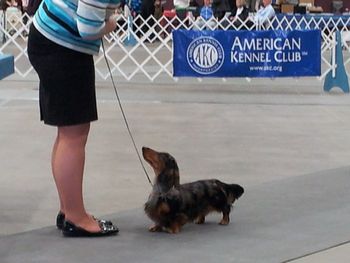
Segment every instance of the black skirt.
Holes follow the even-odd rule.
[[[57,126],[64,126],[82,124],[97,120],[96,94],[95,91],[95,73],[93,56],[70,49],[57,44],[48,39],[37,30],[34,25],[31,25],[28,41],[28,55],[31,63],[38,75],[40,80],[39,89],[39,95],[40,113],[41,119],[45,124]]]

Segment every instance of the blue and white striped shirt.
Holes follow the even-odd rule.
[[[100,36],[104,29],[106,19],[112,14],[119,4],[120,0],[44,0],[35,14],[33,22],[38,31],[42,33],[45,37],[58,44],[77,51],[93,55],[98,54],[101,42],[101,39],[91,40],[95,37]]]

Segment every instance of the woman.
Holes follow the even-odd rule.
[[[63,236],[103,236],[115,234],[119,231],[110,221],[99,220],[87,213],[84,206],[82,188],[83,175],[85,159],[85,148],[90,128],[90,122],[97,120],[97,113],[95,91],[95,77],[93,55],[98,54],[102,37],[116,29],[116,17],[112,14],[117,7],[119,0],[91,0],[87,1],[75,0],[43,0],[35,14],[28,38],[28,54],[31,63],[38,74],[40,80],[39,87],[39,99],[41,120],[46,124],[57,127],[57,136],[53,146],[52,155],[52,171],[60,199],[60,211],[57,217],[57,227],[62,230]]]
[[[245,0],[236,0],[236,10],[234,10],[229,17],[229,20],[232,21],[232,29],[238,30],[239,29],[246,29],[247,23],[249,23],[249,21],[247,21],[247,19],[249,16],[249,10],[246,6],[246,4]],[[252,22],[250,21],[250,25],[252,25]]]
[[[262,6],[257,12],[255,15],[254,20],[257,25],[262,26],[264,27],[267,22],[275,16],[275,11],[272,5],[272,0],[262,0]]]
[[[215,16],[219,22],[225,17],[226,12],[233,10],[232,4],[230,4],[230,0],[213,0],[212,3],[212,8]]]
[[[215,29],[216,23],[214,16],[213,11],[211,7],[211,0],[204,0],[204,5],[201,7],[200,12],[200,16],[198,16],[194,23],[194,25],[193,29],[196,30],[200,30],[204,29],[213,30]]]

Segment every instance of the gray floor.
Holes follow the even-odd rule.
[[[21,81],[11,78],[0,82],[0,162],[2,169],[0,180],[0,263],[33,262],[262,262],[282,262],[350,241],[350,206],[348,201],[350,196],[350,139],[350,96],[336,90],[331,93],[322,93],[322,84],[314,79],[245,80],[237,80],[236,85],[216,83],[212,80],[198,84],[187,79],[176,84],[162,83],[122,83],[118,84],[129,121],[139,148],[144,145],[171,153],[179,163],[182,182],[214,177],[227,182],[240,183],[247,191],[234,208],[231,225],[224,227],[217,225],[219,215],[212,215],[204,226],[186,225],[179,235],[147,232],[147,228],[151,223],[143,213],[142,208],[150,189],[138,162],[115,101],[114,94],[109,82],[98,82],[99,121],[93,124],[88,145],[85,184],[85,200],[89,211],[98,216],[106,215],[118,224],[121,231],[117,237],[94,239],[64,239],[53,225],[57,207],[57,196],[50,173],[50,155],[55,129],[41,124],[38,120],[36,81]]]

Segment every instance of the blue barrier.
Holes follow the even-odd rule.
[[[324,91],[330,92],[329,91],[334,87],[338,87],[344,91],[342,92],[349,93],[349,86],[348,77],[345,68],[343,59],[342,44],[341,34],[338,30],[336,33],[336,42],[337,40],[336,48],[335,63],[337,66],[335,70],[335,74],[334,78],[331,70],[326,76],[324,84]]]
[[[2,79],[14,73],[14,56],[10,55],[0,54],[0,79]]]
[[[294,30],[290,31],[276,30],[255,31],[239,30],[241,31],[229,30],[225,31],[219,30],[173,30],[173,68],[174,76],[179,77],[286,77],[321,76],[321,35],[320,30]]]
[[[311,14],[295,14],[291,15],[287,14],[277,14],[275,18],[273,19],[272,24],[273,28],[276,29],[292,30],[295,29],[322,29],[320,30],[326,29],[330,31],[337,28],[340,30],[349,26],[350,15],[333,15]]]

